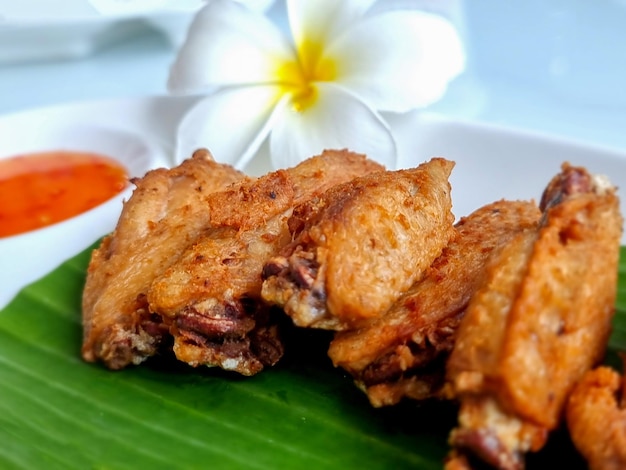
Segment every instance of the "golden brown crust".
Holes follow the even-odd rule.
[[[591,470],[618,470],[626,468],[626,409],[624,409],[624,382],[617,372],[607,367],[600,367],[592,371],[587,372],[576,386],[568,399],[566,410],[566,421],[572,440],[579,451],[586,459]]]
[[[468,460],[467,455],[459,453],[452,451],[446,458],[444,464],[444,470],[472,470],[472,466]]]
[[[326,151],[320,155],[309,159],[290,169],[276,171],[263,176],[253,182],[233,186],[208,198],[213,207],[219,208],[212,215],[211,226],[198,241],[185,252],[180,260],[154,281],[148,294],[151,311],[163,317],[174,337],[174,351],[178,359],[193,365],[213,365],[248,375],[256,374],[265,366],[275,363],[282,354],[282,345],[268,309],[260,300],[261,274],[264,263],[292,240],[286,223],[295,204],[301,203],[337,184],[374,171],[382,171],[383,167],[361,155],[346,151]],[[266,334],[257,334],[261,328]],[[263,352],[271,353],[267,358]]]
[[[297,208],[289,223],[295,241],[265,267],[262,296],[267,302],[281,306],[297,325],[333,329],[344,329],[359,322],[382,314],[424,271],[440,253],[453,234],[449,177],[454,163],[438,158],[412,169],[384,172],[368,175],[335,187],[321,196]]]
[[[207,150],[199,150],[189,159],[173,169],[156,169],[149,172],[142,178],[134,180],[136,187],[130,199],[125,203],[115,231],[104,239],[100,246],[92,253],[83,294],[82,310],[84,331],[82,353],[86,361],[102,360],[109,368],[118,369],[132,363],[137,364],[156,352],[165,331],[159,320],[150,315],[145,298],[149,285],[155,277],[167,269],[187,247],[195,241],[209,223],[212,206],[205,201],[205,196],[245,177],[231,166],[215,163]]]
[[[622,227],[619,202],[614,190],[598,193],[590,186],[588,192],[567,194],[561,202],[545,211],[546,219],[540,231],[520,294],[509,316],[509,322],[500,364],[507,405],[521,415],[534,422],[553,430],[557,426],[565,400],[575,382],[603,357],[614,312],[617,281],[617,268]],[[565,166],[561,175],[587,173],[581,169]]]
[[[481,393],[488,388],[489,381],[497,379],[499,372],[498,363],[506,329],[508,315],[521,286],[537,235],[536,230],[528,229],[519,233],[511,240],[494,253],[485,268],[485,279],[480,288],[473,296],[458,330],[456,341],[447,366],[449,376],[457,393]]]
[[[525,233],[508,245],[491,260],[485,283],[472,299],[459,329],[458,338],[448,365],[449,376],[462,402],[490,396],[499,413],[516,419],[520,425],[531,425],[548,432],[558,425],[566,398],[579,378],[600,359],[605,349],[614,308],[617,268],[622,221],[615,189],[598,183],[585,169],[564,164],[561,173],[552,180],[542,198],[544,213],[539,231]],[[535,449],[522,439],[504,447],[512,455]],[[451,434],[473,433],[479,436],[482,424],[477,419],[470,430],[462,427]],[[502,433],[496,429],[493,435],[498,439]]]
[[[459,425],[450,434],[449,440],[454,449],[452,453],[458,457],[468,455],[482,462],[487,463],[490,467],[501,470],[521,470],[525,468],[525,452],[538,450],[546,444],[548,434],[545,428],[533,424],[503,410],[493,397],[486,395],[465,397],[462,401],[459,416]]]
[[[454,343],[458,324],[470,299],[480,282],[486,261],[493,250],[505,245],[519,232],[536,226],[541,213],[535,203],[524,201],[498,201],[480,208],[454,225],[456,234],[425,274],[424,278],[415,283],[385,314],[356,329],[337,333],[329,348],[329,355],[335,365],[346,369],[355,379],[360,388],[365,389],[374,406],[394,404],[404,396],[417,399],[450,394],[443,388],[444,363],[442,359],[433,370],[432,363],[442,356],[447,356]]]

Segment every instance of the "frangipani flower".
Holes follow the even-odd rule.
[[[208,147],[218,160],[243,168],[253,157],[268,137],[273,167],[291,166],[328,148],[345,148],[366,154],[391,168],[395,166],[396,150],[395,140],[381,112],[404,112],[431,104],[442,96],[448,84],[464,68],[464,52],[457,32],[449,22],[441,17],[416,10],[371,10],[376,0],[286,0],[291,37],[286,35],[267,17],[230,0],[212,0],[198,13],[171,70],[168,85],[172,93],[208,93],[186,115],[179,125],[177,158],[185,158],[199,147]]]

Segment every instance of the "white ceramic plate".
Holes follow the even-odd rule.
[[[451,180],[455,216],[461,217],[484,204],[502,198],[539,200],[543,189],[551,177],[558,172],[562,162],[586,166],[591,172],[606,174],[618,188],[626,188],[626,153],[548,136],[417,113],[389,117],[389,121],[398,139],[400,168],[414,166],[434,156],[442,156],[457,162]],[[13,153],[21,145],[33,150],[53,135],[84,136],[85,128],[102,129],[140,138],[136,145],[144,145],[152,160],[132,168],[134,175],[141,175],[150,167],[173,165],[167,155],[173,155],[176,124],[195,100],[191,98],[148,97],[138,99],[90,102],[54,107],[0,117],[0,135],[9,137],[15,147],[7,149],[6,142],[0,144],[0,154]],[[81,251],[113,228],[122,206],[119,197],[103,206],[71,220],[27,235],[0,239],[0,309],[4,306],[20,289],[53,269],[64,260]],[[252,164],[248,170],[253,175],[270,170],[265,157]],[[102,151],[103,140],[87,138]]]

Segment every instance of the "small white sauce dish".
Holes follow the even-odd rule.
[[[142,176],[151,169],[168,165],[168,161],[160,148],[153,146],[139,134],[104,126],[80,123],[73,120],[53,119],[51,115],[32,113],[20,113],[12,116],[0,117],[0,160],[30,153],[53,151],[73,151],[97,153],[114,159],[125,167],[130,177]],[[26,285],[38,279],[55,268],[64,261],[80,252],[114,229],[125,200],[132,194],[133,187],[130,183],[122,192],[105,202],[86,212],[50,226],[22,234],[0,238],[0,310]]]

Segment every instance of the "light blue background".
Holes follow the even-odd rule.
[[[468,70],[450,89],[446,97],[432,109],[451,116],[556,134],[582,141],[626,150],[626,0],[471,0],[461,4],[469,57]],[[146,27],[122,41],[114,42],[83,59],[8,64],[0,65],[0,114],[71,101],[164,94],[167,72],[176,50],[163,34]],[[0,40],[9,40],[5,34]]]

